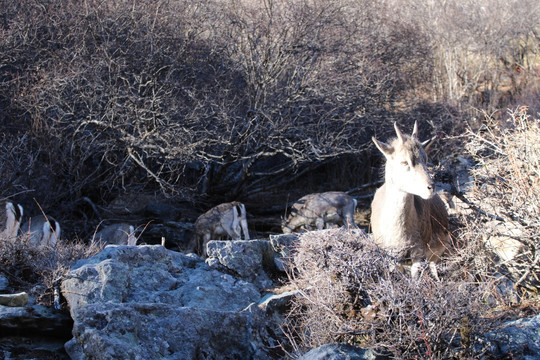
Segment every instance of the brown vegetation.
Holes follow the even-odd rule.
[[[206,209],[223,202],[241,200],[251,215],[269,209],[281,213],[285,204],[308,193],[357,188],[352,195],[369,200],[381,165],[372,155],[371,136],[390,137],[394,120],[407,129],[418,119],[421,138],[438,135],[429,157],[436,165],[453,153],[475,162],[472,185],[460,196],[465,210],[453,216],[455,250],[439,270],[444,281],[438,284],[429,279],[416,283],[389,269],[392,259],[357,236],[337,231],[302,243],[293,282],[307,294],[291,315],[291,329],[301,348],[338,340],[385,349],[399,358],[467,356],[475,342],[474,335],[484,329],[489,308],[511,305],[538,291],[539,176],[540,44],[539,28],[540,6],[537,0],[510,2],[504,0],[458,1],[428,0],[341,1],[325,0],[291,1],[280,0],[138,1],[21,0],[0,2],[0,196],[22,204],[29,215],[46,211],[61,220],[66,239],[86,238],[100,221],[90,212],[81,211],[81,199],[87,198],[100,209],[122,194],[159,194]],[[21,243],[0,242],[2,272],[16,288],[39,284],[36,295],[49,298],[53,282],[73,259],[93,253],[78,242],[38,254]],[[524,245],[512,263],[486,242],[492,234]],[[500,289],[507,278],[517,285],[511,298]]]
[[[522,107],[508,113],[502,122],[488,117],[485,126],[477,132],[470,131],[464,136],[467,140],[466,152],[478,165],[471,171],[473,179],[472,188],[464,194],[463,199],[476,209],[481,211],[467,212],[463,214],[460,220],[465,226],[459,229],[458,236],[469,241],[479,237],[488,242],[486,247],[497,254],[497,264],[505,269],[504,273],[514,281],[516,287],[538,295],[540,287],[540,243],[538,237],[540,230],[540,149],[540,119],[528,115],[526,108]]]
[[[338,230],[331,230],[323,233],[304,235],[294,260],[295,274],[292,281],[301,290],[303,296],[298,298],[290,316],[290,329],[291,339],[298,338],[298,346],[310,348],[329,342],[346,342],[383,351],[399,358],[447,358],[466,353],[475,335],[486,329],[487,321],[483,317],[489,307],[491,289],[488,283],[462,280],[462,272],[445,273],[443,282],[433,281],[427,274],[419,281],[411,281],[410,276],[396,271],[397,261],[379,248],[365,235]],[[460,335],[460,330],[467,325],[470,336],[464,340]]]
[[[119,192],[143,189],[196,200],[209,194],[212,203],[241,199],[287,185],[324,166],[346,162],[352,171],[339,177],[343,189],[371,179],[368,140],[376,128],[390,132],[389,120],[418,118],[425,131],[452,134],[462,128],[459,111],[484,104],[476,98],[488,96],[487,103],[504,106],[502,88],[514,93],[513,100],[530,100],[537,90],[538,40],[534,21],[538,6],[528,0],[508,11],[502,1],[464,8],[445,3],[412,1],[395,6],[391,1],[382,2],[286,1],[246,2],[141,1],[136,3],[67,0],[58,2],[30,1],[1,3],[3,16],[0,64],[0,97],[3,158],[2,187],[4,196],[22,194],[26,206],[36,197],[47,210],[61,202],[72,214],[76,199],[86,195],[98,204],[112,200]],[[507,69],[519,67],[519,76],[509,75]],[[456,15],[441,23],[441,13]],[[503,12],[505,22],[491,21]],[[484,34],[485,25],[497,27]]]
[[[527,115],[524,108],[508,114],[504,122],[494,121],[479,131],[466,133],[467,145],[458,155],[475,159],[476,166],[470,170],[470,184],[462,184],[462,192],[454,190],[458,196],[453,214],[453,248],[439,266],[442,281],[437,282],[426,274],[418,281],[411,281],[409,276],[395,271],[397,260],[375,246],[373,240],[365,235],[338,230],[303,235],[291,265],[291,283],[302,292],[289,316],[289,333],[299,350],[337,341],[346,342],[387,352],[394,357],[442,359],[475,357],[481,349],[479,338],[484,332],[495,327],[501,320],[524,314],[520,309],[529,307],[536,314],[540,306],[538,299],[540,268],[538,261],[540,224],[538,220],[540,184],[537,180],[540,132],[539,121]]]
[[[94,244],[90,246],[79,241],[75,241],[68,244],[60,242],[54,246],[36,247],[30,246],[31,240],[28,234],[18,236],[17,241],[8,241],[0,237],[0,262],[1,274],[7,278],[13,292],[26,291],[41,304],[52,306],[53,302],[53,294],[55,282],[61,279],[69,270],[74,261],[90,257],[102,250],[103,246]]]

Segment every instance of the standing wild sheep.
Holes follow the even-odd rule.
[[[348,227],[357,228],[353,218],[357,203],[355,199],[343,192],[335,192],[316,193],[307,195],[301,198],[292,205],[290,215],[282,222],[282,230],[285,234],[299,231],[303,229],[309,230],[314,228],[320,230],[324,228],[329,228],[335,225],[344,225]]]
[[[22,232],[30,234],[30,240],[29,244],[34,247],[55,246],[60,238],[61,231],[60,224],[55,219],[50,216],[39,215],[29,219],[25,224],[21,226]]]
[[[427,170],[427,156],[422,143],[417,138],[418,130],[416,122],[411,136],[403,135],[395,123],[394,126],[397,137],[388,143],[380,142],[374,136],[372,139],[378,149],[382,152],[386,159],[385,174],[385,183],[376,192],[372,203],[371,226],[375,243],[395,254],[401,262],[412,261],[411,272],[412,278],[416,279],[423,260],[427,260],[433,277],[438,279],[437,270],[435,264],[446,249],[449,242],[448,223],[448,216],[445,205],[441,199],[434,191],[434,183]]]
[[[246,216],[245,206],[239,202],[230,202],[218,205],[199,216],[195,224],[194,233],[188,246],[187,252],[195,252],[206,257],[206,244],[211,240],[218,240],[224,237],[229,237],[235,240],[241,240],[241,230],[244,235],[244,239],[249,240],[249,235]]]
[[[5,239],[13,239],[17,235],[20,225],[23,214],[23,210],[22,206],[8,201],[9,202],[5,202],[4,207],[0,208],[0,236]]]

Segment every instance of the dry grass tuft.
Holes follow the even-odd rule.
[[[90,257],[101,251],[102,247],[94,245],[87,246],[81,242],[66,243],[60,242],[54,247],[35,248],[28,246],[28,235],[21,235],[14,241],[10,239],[0,239],[0,273],[7,278],[13,291],[25,291],[35,298],[37,303],[49,306],[53,304],[54,283],[69,271],[71,264],[77,260]]]
[[[426,271],[420,281],[411,281],[409,275],[400,273],[391,257],[376,246],[368,236],[339,229],[308,233],[302,236],[293,262],[296,269],[290,280],[304,295],[296,300],[289,317],[288,330],[291,339],[296,339],[296,347],[301,350],[336,341],[372,348],[400,358],[426,357],[435,358],[445,358],[467,354],[475,340],[475,335],[483,331],[489,323],[484,317],[490,305],[495,301],[492,284],[466,280],[462,273],[445,271],[445,281],[435,282]]]

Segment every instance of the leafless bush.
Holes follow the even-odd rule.
[[[30,174],[37,160],[37,151],[31,148],[28,143],[28,135],[16,136],[10,136],[4,133],[0,140],[0,197],[5,198],[22,194],[31,191],[26,180],[26,174]]]
[[[57,157],[54,161],[63,185],[71,196],[97,188],[103,193],[131,182],[138,183],[141,172],[167,189],[182,170],[177,163],[186,163],[184,156],[196,142],[170,118],[177,107],[174,102],[176,79],[184,76],[172,64],[191,66],[182,48],[189,40],[182,36],[186,30],[180,27],[181,21],[169,24],[170,17],[162,18],[164,25],[155,21],[162,15],[158,4],[143,3],[140,7],[126,7],[120,2],[82,4],[66,1],[58,4],[37,4],[29,1],[27,10],[18,12],[21,22],[28,20],[25,31],[32,31],[36,44],[14,44],[27,51],[35,51],[35,64],[28,64],[39,68],[37,81],[27,80],[26,86],[13,101],[17,107],[22,108],[31,116],[34,133],[46,146],[43,151]],[[171,159],[147,165],[149,153],[152,158]],[[35,11],[40,11],[34,18],[25,18]],[[18,34],[15,22],[13,38]],[[173,33],[178,32],[180,39]]]
[[[409,277],[395,270],[394,260],[374,245],[369,237],[340,229],[308,233],[302,236],[294,260],[295,271],[292,277],[292,284],[302,291],[302,296],[298,298],[289,316],[288,328],[291,338],[299,339],[296,345],[299,349],[308,348],[335,341],[346,342],[375,349],[399,358],[429,358],[438,359],[467,356],[476,340],[476,336],[487,328],[489,322],[485,317],[489,308],[496,305],[496,292],[489,282],[479,282],[465,275],[468,269],[445,271],[443,281],[437,282],[430,278],[427,270],[420,281],[411,281]]]
[[[345,154],[357,154],[366,148],[361,141],[368,138],[369,127],[405,89],[412,86],[413,79],[421,79],[426,68],[426,51],[413,28],[384,23],[384,11],[370,2],[334,2],[329,0],[310,2],[268,1],[256,6],[245,2],[141,1],[134,5],[119,1],[66,1],[1,3],[6,16],[1,53],[3,83],[0,89],[1,96],[9,101],[8,111],[18,124],[32,129],[31,139],[41,145],[40,156],[55,169],[55,192],[62,198],[107,196],[124,188],[158,187],[166,193],[176,193],[199,186],[202,193],[234,197],[250,194],[285,184],[306,171]]]
[[[505,120],[500,121],[487,117],[485,126],[478,131],[470,131],[467,135],[466,153],[476,161],[477,166],[472,169],[473,186],[465,195],[481,211],[466,215],[464,222],[469,229],[474,223],[478,228],[477,233],[481,233],[488,248],[491,247],[499,257],[498,262],[501,267],[507,267],[516,286],[537,294],[540,283],[540,266],[539,262],[540,246],[538,235],[540,231],[540,184],[539,180],[540,170],[540,130],[537,119],[528,115],[526,106],[509,112]]]
[[[406,2],[390,0],[388,4],[393,4],[397,14],[403,22],[416,24],[420,32],[424,34],[432,49],[433,68],[433,77],[427,88],[421,86],[420,91],[429,91],[429,95],[445,102],[483,108],[493,111],[513,105],[520,102],[529,102],[538,95],[539,76],[538,69],[539,63],[537,54],[540,44],[537,27],[540,8],[537,1],[508,2],[503,0],[491,1],[475,1],[463,0],[450,2],[439,0],[422,1],[412,0]]]
[[[472,185],[461,197],[468,202],[460,213],[454,215],[453,243],[439,268],[443,281],[435,282],[427,273],[417,282],[394,270],[393,259],[373,245],[368,237],[340,230],[308,233],[303,235],[292,263],[291,283],[303,293],[296,301],[287,321],[287,330],[299,350],[315,347],[328,342],[342,341],[385,352],[397,358],[468,358],[478,356],[478,336],[492,329],[502,319],[516,316],[516,311],[525,311],[529,306],[536,314],[538,307],[538,229],[539,193],[538,172],[540,129],[537,121],[529,116],[525,107],[509,113],[508,119],[502,122],[488,117],[482,130],[465,135],[467,141],[463,152],[476,159],[477,165],[472,171]],[[518,242],[519,249],[511,247]]]
[[[53,302],[54,283],[69,271],[73,262],[79,259],[88,258],[98,253],[102,248],[95,244],[90,246],[86,245],[81,242],[59,243],[54,247],[35,248],[28,245],[29,241],[29,235],[21,235],[14,241],[10,239],[0,239],[0,273],[8,279],[11,288],[15,291],[25,291],[35,298],[38,303],[51,306]]]
[[[290,184],[304,175],[333,166],[358,170],[347,173],[347,183],[370,177],[369,136],[384,123],[421,114],[438,132],[449,119],[460,125],[460,115],[445,116],[457,101],[476,106],[475,95],[499,93],[504,87],[535,95],[532,77],[537,65],[538,36],[532,29],[538,8],[533,1],[509,4],[463,1],[393,2],[315,0],[311,1],[268,0],[264,1],[136,1],[21,1],[0,3],[2,17],[0,51],[0,125],[11,136],[25,140],[20,148],[28,149],[33,165],[23,165],[20,188],[5,195],[34,189],[41,204],[43,180],[47,179],[46,195],[62,204],[87,196],[100,205],[125,190],[159,192],[189,200],[210,197],[213,203],[245,198]],[[525,76],[501,71],[518,65]],[[451,133],[460,126],[445,126],[443,131]]]

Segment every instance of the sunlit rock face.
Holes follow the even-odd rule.
[[[65,345],[69,355],[75,359],[182,359],[205,358],[235,359],[244,358],[266,358],[263,345],[258,346],[262,338],[267,340],[262,310],[250,304],[260,301],[261,296],[258,289],[252,284],[235,276],[210,267],[199,257],[171,251],[161,246],[109,246],[92,258],[75,263],[68,277],[62,283],[62,291],[74,320],[73,339]]]

